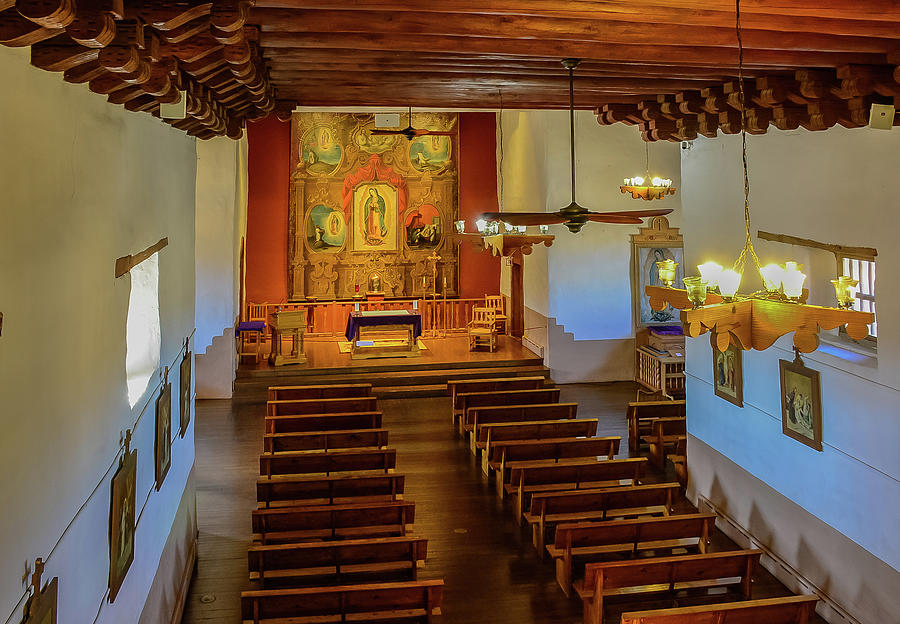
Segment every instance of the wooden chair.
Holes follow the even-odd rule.
[[[473,351],[482,346],[488,346],[490,352],[496,351],[497,345],[496,314],[494,310],[488,308],[476,307],[473,310],[473,315],[472,319],[467,326],[469,345],[469,350]]]
[[[626,596],[630,599],[649,593],[672,592],[689,588],[695,590],[724,587],[728,588],[737,587],[742,599],[750,599],[752,574],[763,552],[759,550],[721,552],[706,554],[587,564],[583,583],[575,582],[574,589],[584,603],[584,624],[603,624],[604,600],[617,596]]]
[[[269,453],[279,453],[295,451],[324,451],[337,449],[360,448],[385,448],[388,443],[388,429],[382,428],[372,429],[353,429],[330,431],[294,432],[271,434],[264,434],[264,452]]]
[[[485,295],[485,307],[495,310],[495,317],[498,327],[498,332],[504,334],[508,333],[508,317],[505,312],[505,298],[501,295]]]
[[[404,536],[411,530],[415,519],[415,502],[399,500],[393,501],[350,503],[335,505],[314,505],[252,510],[253,541],[264,544],[374,537]]]
[[[622,613],[621,624],[719,624],[723,622],[730,624],[807,624],[814,620],[816,604],[820,598],[814,595],[804,595],[697,606]]]
[[[539,552],[543,552],[545,540],[550,530],[560,523],[573,523],[589,521],[596,522],[610,519],[660,515],[668,516],[672,508],[673,500],[679,491],[679,483],[664,483],[625,487],[598,488],[590,490],[537,493],[532,496],[529,512],[525,513],[525,521],[532,525],[532,540],[535,547]]]
[[[434,616],[439,615],[443,588],[443,580],[416,581],[327,587],[248,591],[241,593],[241,620],[243,624],[274,624],[326,622],[432,622]]]
[[[417,570],[426,562],[427,540],[421,537],[403,536],[353,539],[323,542],[313,542],[267,545],[253,545],[248,550],[250,581],[261,589],[268,589],[416,580]]]
[[[570,595],[576,568],[580,571],[586,563],[606,561],[616,558],[638,558],[651,554],[655,556],[674,556],[678,554],[706,554],[710,535],[715,523],[715,514],[687,514],[682,515],[571,524],[561,524],[557,526],[554,543],[548,544],[546,549],[555,561],[557,582],[564,593]]]
[[[267,304],[259,304],[249,303],[246,320],[239,322],[237,329],[239,341],[239,358],[254,357],[254,362],[259,363],[260,351],[266,339],[267,319]]]

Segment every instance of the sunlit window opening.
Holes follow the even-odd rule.
[[[875,262],[843,257],[843,274],[859,280],[858,289],[853,308],[860,311],[875,313],[875,283],[876,273]],[[869,333],[871,338],[877,338],[877,317],[875,322],[869,325]]]
[[[128,397],[130,406],[134,407],[146,390],[159,365],[161,344],[158,287],[158,254],[154,254],[146,260],[130,270],[131,287],[126,327],[126,366]]]

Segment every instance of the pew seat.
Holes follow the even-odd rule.
[[[632,557],[649,553],[674,555],[676,550],[705,553],[715,521],[715,514],[687,514],[664,517],[655,517],[572,524],[561,524],[556,527],[554,543],[547,545],[546,549],[555,562],[557,582],[564,593],[569,596],[575,573],[586,563],[607,559],[611,556]]]
[[[415,518],[415,502],[395,500],[391,501],[319,505],[309,505],[298,507],[281,507],[253,510],[252,515],[253,540],[263,544],[320,540],[350,539],[354,538],[404,536],[410,531]]]
[[[727,603],[622,613],[620,624],[807,624],[813,619],[819,596],[811,595],[802,595]]]
[[[549,531],[559,524],[658,515],[668,516],[672,508],[674,497],[679,493],[679,485],[675,483],[665,483],[630,486],[533,494],[530,507],[524,518],[532,527],[532,541],[538,552],[543,552],[545,541]]]
[[[242,624],[320,624],[335,622],[431,622],[433,617],[440,614],[443,585],[441,580],[403,582],[322,587],[244,591],[241,595],[241,610]]]

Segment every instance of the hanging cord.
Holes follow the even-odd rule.
[[[650,187],[649,161],[649,141],[645,141],[645,173],[646,177],[645,184]]]
[[[746,115],[743,64],[744,53],[742,40],[740,8],[740,0],[735,0],[736,30],[738,50],[739,95],[741,119],[741,141],[744,195],[745,244],[738,258],[734,264],[734,270],[742,274],[745,266],[746,258],[749,255],[753,261],[758,272],[762,271],[761,266],[752,242],[750,215],[749,188],[749,181],[747,155],[746,130]]]

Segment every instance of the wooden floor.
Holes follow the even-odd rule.
[[[448,418],[449,398],[380,400],[391,446],[398,448],[398,471],[407,474],[405,499],[416,502],[415,533],[428,537],[428,559],[419,579],[444,578],[445,594],[440,622],[447,624],[575,624],[581,621],[582,606],[579,600],[566,598],[556,585],[552,561],[538,560],[526,528],[518,529],[507,506],[500,504],[465,445],[453,434]],[[196,426],[198,505],[200,533],[199,562],[183,620],[186,624],[239,621],[239,594],[248,584],[247,561],[250,511],[256,506],[254,487],[263,432],[264,405],[232,405],[231,401],[198,401]],[[579,402],[579,416],[600,418],[599,435],[626,435],[625,404],[636,395],[633,383],[562,386],[562,400]],[[754,598],[765,598],[789,593],[764,571],[754,584]],[[720,534],[714,537],[714,550],[736,547]],[[608,622],[618,622],[619,609],[610,609]],[[643,602],[646,608],[666,607],[672,604]]]

